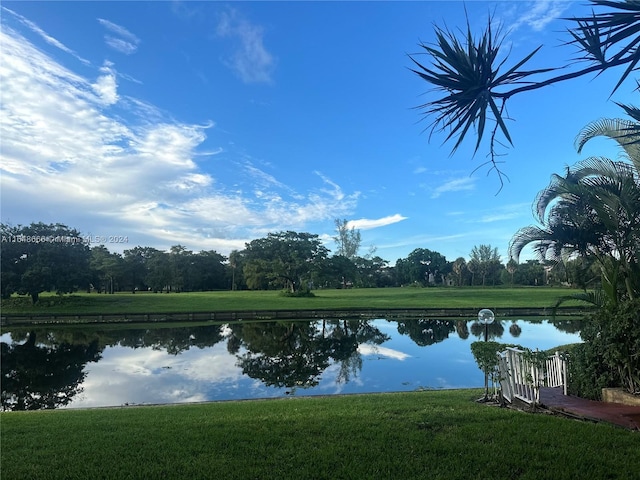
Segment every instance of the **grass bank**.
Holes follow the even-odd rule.
[[[511,478],[525,479],[634,478],[640,470],[640,434],[605,425],[587,423],[541,414],[530,414],[474,403],[481,391],[459,390],[238,402],[189,405],[64,411],[12,412],[0,414],[2,439],[1,464],[3,478],[28,479],[185,479],[204,478],[227,479],[387,479],[438,478],[466,479]]]
[[[113,295],[99,294],[77,294],[61,297],[44,293],[37,305],[32,305],[28,297],[13,297],[2,302],[3,315],[20,314],[96,314],[187,312],[243,311],[250,310],[337,309],[367,308],[372,309],[405,308],[490,308],[494,309],[523,307],[536,308],[551,308],[561,296],[579,292],[571,289],[538,287],[532,288],[456,288],[452,287],[434,288],[408,288],[382,288],[339,290],[316,290],[314,298],[299,298],[283,297],[276,291],[229,291],[186,293],[118,293]],[[579,302],[567,305],[580,305]]]

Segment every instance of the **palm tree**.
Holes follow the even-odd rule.
[[[581,131],[576,140],[576,147],[579,153],[590,139],[601,135],[616,140],[624,151],[623,158],[615,161],[604,157],[590,157],[567,169],[564,176],[554,175],[549,185],[538,194],[534,204],[534,211],[541,226],[530,226],[520,229],[513,238],[510,245],[510,255],[517,259],[526,245],[532,244],[540,260],[566,260],[577,256],[594,258],[600,266],[602,285],[606,298],[615,304],[622,297],[634,298],[640,296],[640,149],[639,136],[628,133],[637,130],[640,123],[617,119],[604,119],[589,124]]]

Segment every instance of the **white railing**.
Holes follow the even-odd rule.
[[[503,352],[498,352],[498,376],[503,398],[511,404],[515,397],[529,404],[538,404],[540,400],[540,387],[544,386],[553,387],[563,386],[566,396],[566,362],[558,353],[546,359],[543,368],[536,367],[529,359],[525,358],[524,351],[514,348],[508,348]]]

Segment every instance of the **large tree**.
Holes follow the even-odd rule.
[[[283,231],[275,233],[269,233],[267,237],[254,240],[246,244],[246,248],[243,253],[244,257],[244,264],[243,271],[248,288],[264,288],[265,283],[277,287],[283,287],[293,292],[306,288],[313,275],[321,266],[328,253],[328,249],[324,247],[316,234]]]
[[[54,291],[60,294],[72,292],[79,288],[86,289],[89,283],[89,268],[90,249],[79,232],[62,224],[45,224],[41,222],[25,226],[14,227],[1,224],[2,247],[1,252],[2,274],[2,294],[4,298],[15,292],[30,295],[34,303],[38,302],[39,294],[44,291]]]
[[[117,290],[120,290],[124,274],[124,261],[121,254],[110,252],[103,244],[95,247],[91,248],[90,264],[91,270],[91,280],[93,287],[99,291],[112,294]]]
[[[446,257],[437,252],[422,248],[416,248],[404,259],[398,259],[396,263],[396,274],[400,283],[423,283],[429,285],[441,284],[446,274],[451,271],[451,265],[447,262]]]

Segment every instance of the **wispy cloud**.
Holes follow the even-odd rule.
[[[408,218],[398,214],[393,215],[384,217],[377,219],[363,219],[351,220],[347,222],[347,228],[354,228],[360,230],[368,230],[389,225],[397,223],[407,219]]]
[[[524,216],[526,214],[531,212],[531,203],[519,203],[504,206],[493,210],[492,212],[482,215],[477,221],[481,223],[490,223],[511,220]]]
[[[235,41],[235,48],[232,56],[224,61],[240,78],[245,83],[271,83],[276,61],[274,57],[265,47],[263,38],[264,32],[261,26],[253,24],[244,18],[234,9],[221,13],[216,29],[216,34],[222,38],[229,38]]]
[[[435,188],[431,196],[434,199],[440,197],[442,194],[451,192],[466,191],[475,190],[475,180],[471,177],[465,177],[463,178],[455,179],[447,182]]]
[[[109,35],[105,35],[105,41],[108,46],[115,50],[127,55],[132,54],[136,52],[140,43],[140,39],[135,35],[125,28],[105,19],[97,18],[98,22],[116,36]]]
[[[23,16],[3,6],[1,7],[2,11],[6,12],[14,16],[21,23],[37,34],[47,43],[73,56],[86,65],[90,65],[90,62],[82,57],[73,50],[65,45],[61,42],[48,34],[37,25]]]
[[[513,32],[521,27],[526,26],[530,28],[535,32],[540,32],[551,22],[561,17],[564,12],[569,8],[571,2],[563,0],[538,0],[527,2],[519,2],[514,5],[516,18],[510,22],[509,31]]]
[[[4,221],[27,224],[32,221],[61,222],[88,232],[128,236],[131,243],[166,248],[179,243],[195,250],[214,249],[224,254],[267,231],[302,228],[309,222],[322,221],[347,215],[355,208],[359,193],[348,193],[321,172],[314,173],[321,180],[308,192],[297,192],[271,175],[254,167],[247,175],[248,188],[244,189],[220,181],[205,165],[223,151],[207,139],[207,131],[215,126],[212,122],[196,125],[176,121],[153,105],[128,96],[118,97],[115,67],[105,61],[97,81],[92,81],[62,66],[9,27],[3,28],[0,37],[3,48],[3,67],[0,71],[0,82],[3,86],[3,101],[0,107],[0,135],[3,139],[1,189]],[[228,162],[216,163],[215,175],[234,177],[245,160],[230,158],[226,152]]]

